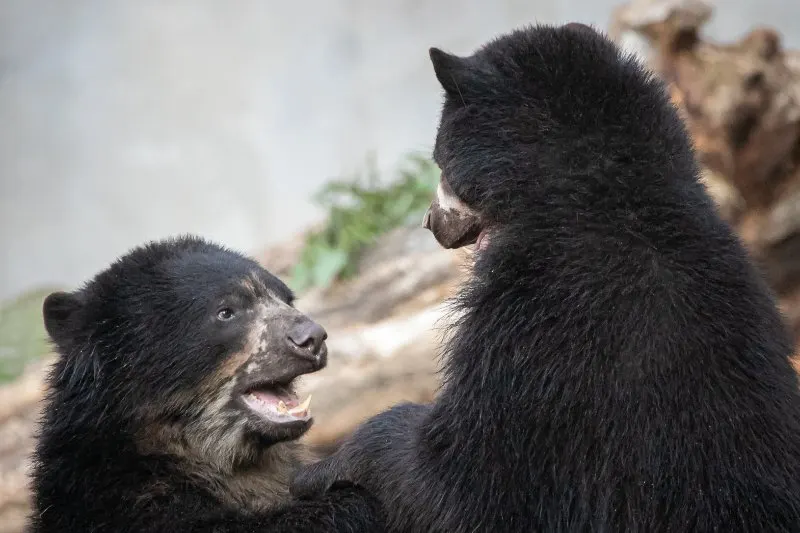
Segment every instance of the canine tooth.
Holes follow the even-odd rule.
[[[277,410],[282,413],[286,413],[288,410],[286,405],[283,401],[279,401],[277,405]]]
[[[312,395],[309,395],[305,401],[301,404],[294,408],[288,411],[290,414],[297,415],[301,415],[307,412],[310,405]]]

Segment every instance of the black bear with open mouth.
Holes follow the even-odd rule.
[[[249,533],[380,532],[383,528],[379,502],[357,487],[344,487],[315,501],[292,501],[288,489],[293,470],[312,459],[299,439],[313,424],[308,399],[301,402],[294,391],[296,378],[322,369],[327,364],[326,330],[295,308],[290,288],[249,257],[192,236],[150,243],[130,251],[77,291],[49,294],[43,305],[44,323],[59,355],[48,380],[49,390],[35,455],[32,482],[34,501],[30,533],[94,532],[99,533]]]

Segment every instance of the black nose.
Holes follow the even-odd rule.
[[[431,210],[432,209],[428,208],[424,215],[422,224],[422,228],[430,230],[430,224]]]
[[[321,350],[327,337],[327,333],[323,327],[311,320],[305,320],[294,325],[290,330],[288,334],[288,338],[291,344],[295,347],[301,349],[301,353],[306,352],[315,358],[319,356]]]

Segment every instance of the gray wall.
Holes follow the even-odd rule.
[[[430,150],[440,93],[428,63],[427,48],[434,45],[465,54],[491,36],[524,23],[580,20],[606,27],[613,1],[385,0],[251,1],[247,0],[0,0],[0,299],[38,284],[77,284],[129,248],[145,240],[182,232],[196,232],[249,252],[292,234],[320,215],[307,199],[325,180],[361,168],[369,151],[375,151],[381,166],[390,169],[408,150]],[[726,6],[718,12],[711,30],[718,35],[737,35],[756,23],[770,23],[787,33],[787,42],[800,47],[800,31],[791,24],[800,17],[798,2],[760,0]]]

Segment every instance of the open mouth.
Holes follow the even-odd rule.
[[[310,395],[301,403],[293,390],[291,382],[284,384],[269,383],[255,385],[247,388],[242,395],[243,403],[257,416],[270,422],[278,424],[285,424],[295,422],[306,422],[311,419],[310,408],[311,397]]]
[[[442,229],[449,229],[451,234],[455,237],[451,237],[451,241],[447,247],[454,249],[456,249],[476,243],[482,232],[480,226],[475,222],[466,226],[460,226],[462,225],[457,223],[461,220],[452,221],[449,227],[446,226]],[[455,236],[460,232],[461,236]],[[444,219],[448,222],[451,220]]]
[[[475,250],[480,251],[484,250],[489,244],[490,235],[488,230],[476,225],[472,230],[450,246],[455,249],[471,245],[475,246]]]
[[[488,231],[484,229],[480,231],[480,232],[475,241],[475,249],[481,251],[487,248],[490,241],[490,237]]]

